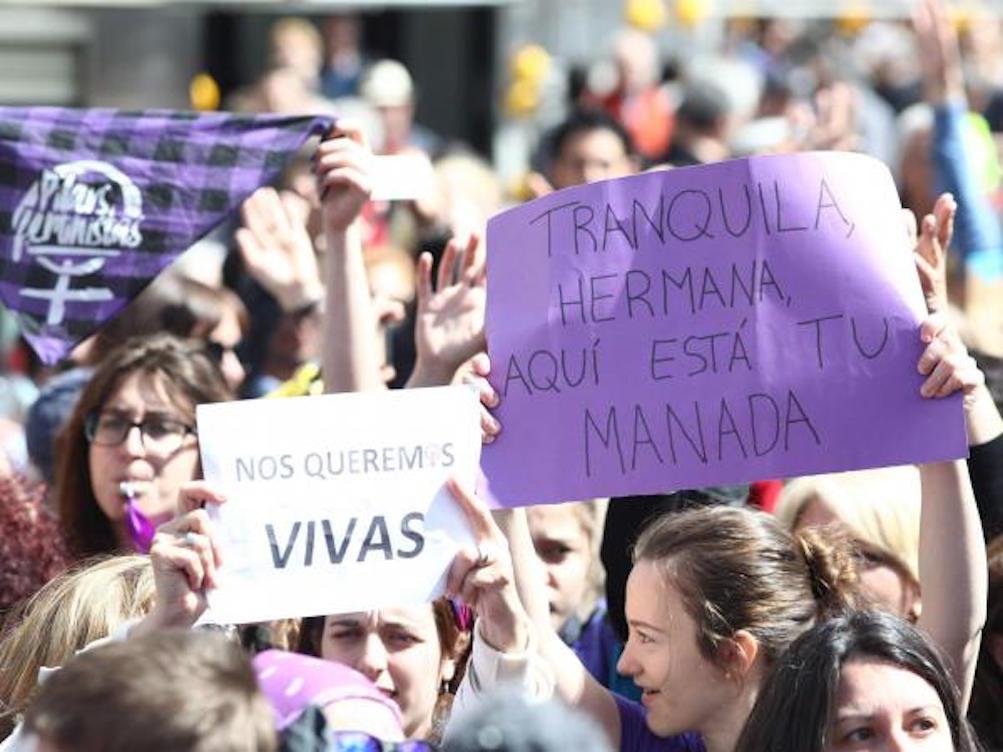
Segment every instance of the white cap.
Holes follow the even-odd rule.
[[[361,85],[361,95],[374,107],[394,107],[412,104],[414,90],[412,78],[405,66],[394,60],[386,59],[373,64],[366,74]]]

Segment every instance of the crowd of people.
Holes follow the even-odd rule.
[[[542,131],[524,182],[509,191],[483,159],[414,123],[416,87],[404,65],[365,54],[357,17],[334,17],[323,27],[288,18],[272,29],[272,67],[256,85],[234,93],[228,106],[245,111],[338,114],[336,129],[290,163],[277,186],[257,189],[234,220],[202,241],[55,371],[36,366],[15,334],[0,326],[6,357],[0,438],[0,742],[3,752],[410,750],[580,750],[758,752],[1003,749],[1003,195],[1003,27],[996,18],[952,19],[940,0],[922,0],[912,19],[838,30],[830,24],[773,19],[729,23],[722,47],[709,60],[662,60],[655,37],[632,28],[611,39],[612,80],[581,74],[570,83],[566,118]],[[431,603],[209,628],[198,623],[225,563],[207,506],[240,503],[201,478],[196,405],[234,400],[464,384],[479,395],[483,444],[503,433],[486,341],[486,220],[505,206],[580,184],[744,156],[806,150],[862,151],[887,162],[897,181],[928,316],[916,330],[917,381],[894,386],[936,401],[962,393],[970,457],[962,460],[615,498],[492,511],[473,489],[453,480],[447,486],[475,537],[450,565],[444,594]],[[373,155],[410,154],[427,161],[436,190],[413,201],[373,202]]]

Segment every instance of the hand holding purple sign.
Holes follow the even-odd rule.
[[[596,496],[645,493],[800,474],[956,458],[966,453],[960,398],[924,402],[916,366],[923,346],[917,330],[926,314],[892,179],[883,164],[861,155],[815,153],[751,159],[642,175],[563,191],[499,215],[489,223],[488,343],[494,384],[502,400],[497,415],[506,428],[483,454],[482,465],[494,499],[505,506]]]

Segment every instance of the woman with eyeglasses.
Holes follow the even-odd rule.
[[[186,342],[165,334],[131,339],[109,354],[96,370],[57,440],[58,463],[55,486],[61,529],[73,554],[80,558],[96,554],[147,550],[155,527],[173,516],[180,486],[196,476],[199,460],[195,422],[195,405],[230,400],[232,396],[219,368],[201,343]]]

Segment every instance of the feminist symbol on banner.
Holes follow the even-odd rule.
[[[119,255],[123,249],[135,249],[142,241],[140,225],[143,218],[141,192],[125,174],[109,164],[92,160],[81,160],[45,169],[13,212],[12,223],[14,232],[13,259],[19,262],[25,253],[57,278],[52,288],[26,287],[20,291],[21,296],[49,301],[46,323],[54,326],[63,322],[67,301],[98,302],[112,300],[113,292],[107,287],[70,288],[72,278],[92,275],[100,271],[108,259]]]
[[[0,107],[0,299],[17,317],[23,335],[44,363],[53,365],[117,314],[175,259],[227,219],[256,188],[271,183],[309,137],[330,132],[334,122],[327,117],[190,113],[167,110],[129,111],[105,108]]]

